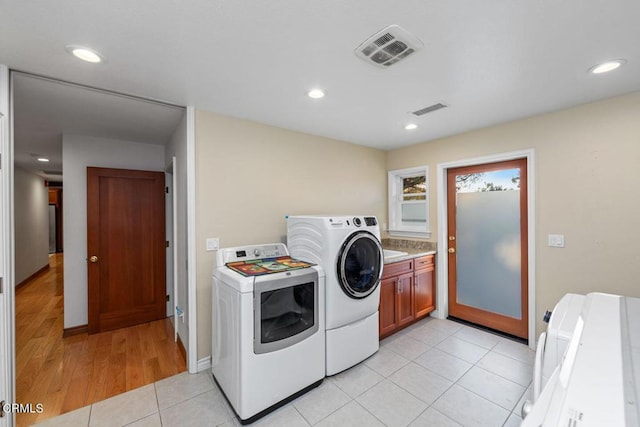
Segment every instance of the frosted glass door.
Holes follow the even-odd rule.
[[[526,277],[523,273],[523,241],[526,242],[526,227],[523,234],[523,227],[526,223],[526,208],[523,214],[523,201],[522,172],[526,173],[526,165],[503,162],[491,164],[450,170],[449,189],[450,200],[448,253],[450,284],[450,315],[519,336],[526,332],[526,294]]]
[[[520,240],[519,189],[508,191],[457,192],[457,301],[463,304],[521,319],[520,300]]]

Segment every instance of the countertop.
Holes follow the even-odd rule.
[[[436,243],[432,242],[420,241],[401,239],[383,239],[381,241],[383,249],[393,250],[407,252],[407,255],[397,256],[384,259],[384,264],[392,263],[406,260],[428,255],[433,255],[437,253],[436,247]]]

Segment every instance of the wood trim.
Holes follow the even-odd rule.
[[[63,329],[63,338],[67,338],[69,337],[78,335],[83,334],[88,332],[88,325],[84,324],[86,325],[80,325],[68,328]]]
[[[18,284],[17,284],[15,288],[16,290],[26,285],[31,281],[35,279],[39,276],[49,271],[50,267],[49,263],[47,263],[47,264],[31,275],[22,281]]]

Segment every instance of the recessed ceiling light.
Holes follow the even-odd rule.
[[[627,62],[625,59],[616,59],[599,64],[590,68],[589,72],[593,74],[600,74],[612,71],[618,68]]]
[[[317,99],[323,98],[325,96],[325,92],[323,90],[319,89],[311,89],[307,94],[310,98]]]
[[[39,157],[36,159],[38,162],[47,163],[50,161],[48,158],[44,157]]]
[[[414,123],[410,123],[406,125],[405,125],[404,129],[407,130],[412,130],[417,129],[418,126]]]
[[[92,63],[99,63],[104,61],[104,57],[99,53],[92,49],[83,46],[73,45],[69,45],[65,47],[67,51],[76,57],[84,61]]]

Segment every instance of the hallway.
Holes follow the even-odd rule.
[[[43,404],[43,413],[17,414],[17,426],[25,426],[88,405],[176,374],[186,370],[185,360],[178,346],[173,340],[173,326],[170,318],[113,331],[91,335],[84,333],[63,339],[63,254],[56,254],[49,257],[50,269],[16,290],[16,385],[17,403]]]

